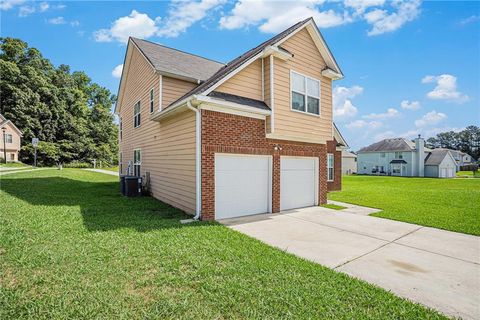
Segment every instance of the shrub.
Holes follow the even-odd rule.
[[[66,168],[91,168],[94,166],[90,163],[86,162],[73,161],[73,162],[65,164],[63,164],[63,167]]]

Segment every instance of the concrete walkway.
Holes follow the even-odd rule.
[[[17,173],[24,172],[39,171],[44,170],[57,169],[55,168],[32,168],[28,169],[12,170],[10,170],[0,171],[0,176]]]
[[[480,319],[480,237],[457,233],[365,215],[370,208],[350,208],[339,211],[321,207],[311,207],[288,211],[278,214],[259,215],[235,219],[224,220],[220,222],[233,229],[258,239],[266,243],[296,255],[348,274],[384,288],[404,297],[438,310],[446,315],[471,319]]]
[[[0,174],[1,172],[14,171],[18,171],[30,169],[34,168],[30,166],[27,166],[23,167],[0,167]]]
[[[99,169],[82,169],[85,170],[95,172],[102,173],[110,175],[113,175],[118,177],[119,175],[119,173],[117,172],[107,170]]]

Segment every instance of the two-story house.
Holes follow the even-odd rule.
[[[12,121],[8,120],[0,113],[0,132],[1,136],[0,147],[0,158],[4,159],[6,155],[7,162],[14,162],[19,161],[19,153],[21,146],[21,141],[22,133],[15,125]]]
[[[339,189],[341,185],[341,147],[347,145],[332,122],[332,81],[344,76],[313,20],[309,18],[296,24],[254,48],[225,64],[135,38],[129,38],[115,111],[120,121],[120,171],[125,174],[128,166],[135,175],[149,175],[149,188],[152,196],[203,219],[219,219],[274,212],[326,203],[327,190]]]
[[[413,142],[403,138],[397,138],[385,139],[370,145],[361,149],[357,152],[357,166],[358,174],[365,174],[388,175],[410,177],[432,177],[451,178],[455,176],[456,161],[448,150],[440,149],[432,149],[426,148],[424,139],[419,136]]]

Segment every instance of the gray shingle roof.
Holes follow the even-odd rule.
[[[425,165],[440,165],[440,164],[447,155],[448,157],[449,150],[441,149],[433,149],[429,154],[425,160]]]
[[[385,139],[381,141],[375,143],[361,149],[357,152],[381,152],[402,151],[410,151],[414,150],[415,146],[413,143],[403,138],[392,138],[390,139]]]
[[[148,41],[132,37],[131,39],[140,50],[154,67],[157,71],[169,73],[188,78],[204,81],[208,79],[224,66],[224,64],[219,62],[181,51],[176,49],[170,48]]]
[[[270,110],[270,108],[262,101],[244,97],[236,95],[215,91],[212,91],[208,96],[218,99],[241,104],[260,109],[266,110]]]

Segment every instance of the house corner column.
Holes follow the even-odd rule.
[[[319,205],[328,203],[327,202],[327,187],[328,189],[327,180],[327,170],[328,172],[327,163],[327,145],[325,144],[321,146],[321,148],[319,158],[319,178],[318,199]]]
[[[280,155],[277,151],[273,156],[272,180],[272,213],[276,213],[280,212],[280,174],[281,176],[280,169],[281,171],[280,164]]]

